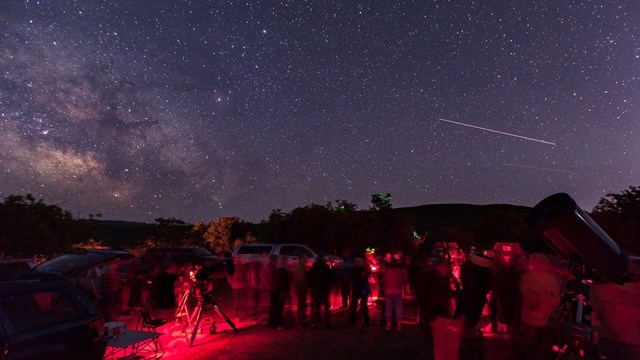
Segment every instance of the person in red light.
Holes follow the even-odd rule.
[[[331,288],[332,275],[331,270],[324,260],[319,255],[309,272],[309,285],[312,303],[311,316],[311,327],[318,327],[323,319],[326,328],[330,328],[330,313],[329,296]],[[321,316],[321,307],[325,308]]]
[[[305,327],[308,294],[309,288],[308,280],[307,261],[308,259],[306,255],[302,255],[299,260],[294,271],[293,277],[296,294],[297,303],[296,320],[296,327],[301,328]]]
[[[383,272],[383,276],[385,287],[385,313],[386,321],[385,330],[391,330],[392,326],[393,315],[395,314],[396,324],[396,329],[401,330],[400,320],[403,315],[403,303],[402,292],[406,282],[406,275],[404,270],[397,259],[393,256],[388,263]]]
[[[368,326],[370,322],[368,304],[368,299],[371,293],[369,282],[369,277],[368,266],[366,266],[366,261],[362,258],[356,258],[354,261],[354,265],[351,271],[352,293],[350,304],[350,324],[355,326],[358,306],[360,307],[363,315],[364,326]]]

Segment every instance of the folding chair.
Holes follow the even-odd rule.
[[[140,316],[139,317],[136,326],[136,330],[143,331],[157,332],[157,328],[166,324],[168,321],[164,319],[156,318],[152,318],[150,313],[148,309],[144,307],[139,307]],[[164,350],[158,336],[154,340],[154,349],[156,352],[160,352],[164,353]]]

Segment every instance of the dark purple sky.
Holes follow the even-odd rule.
[[[195,1],[66,1],[2,0],[0,8],[0,195],[31,193],[48,203],[60,205],[79,218],[102,212],[103,218],[152,222],[157,217],[175,217],[189,222],[233,215],[252,222],[266,219],[273,208],[282,210],[343,199],[367,209],[372,193],[391,192],[393,207],[441,203],[512,204],[531,206],[552,193],[567,192],[588,211],[607,193],[621,191],[640,182],[640,1],[585,2],[525,1],[288,1],[277,2]]]

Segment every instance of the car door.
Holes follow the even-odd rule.
[[[290,269],[294,269],[301,256],[306,256],[312,263],[314,258],[315,258],[315,254],[308,248],[306,246],[293,244],[289,244],[285,245],[281,245],[279,255],[285,258],[287,264]]]
[[[6,333],[5,337],[6,359],[11,360],[17,359],[46,360],[59,357],[67,360],[78,359],[100,359],[104,353],[106,344],[102,338],[104,323],[101,316],[92,308],[90,302],[82,300],[83,295],[67,283],[43,284],[37,282],[23,285],[17,284],[13,289],[4,289],[0,294],[0,310],[2,314],[2,326]]]

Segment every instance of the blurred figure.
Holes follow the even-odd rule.
[[[268,326],[274,328],[283,329],[285,324],[284,313],[284,309],[286,298],[290,289],[289,276],[284,258],[278,259],[278,256],[271,256],[269,266],[269,272],[271,276],[270,285],[270,298],[269,309]]]
[[[277,271],[277,256],[270,256],[267,264],[262,266],[261,273],[261,288],[267,290],[269,293],[269,303],[268,322],[268,326],[272,328],[276,328],[281,325],[282,310],[283,306],[280,303],[279,293],[276,285],[277,277],[276,273]]]
[[[260,313],[261,297],[261,288],[260,281],[262,265],[262,261],[251,261],[246,264],[247,268],[247,285],[246,289],[247,303],[249,313],[252,318],[257,321],[259,317]]]
[[[269,307],[271,297],[271,293],[273,286],[273,280],[274,276],[273,273],[277,267],[272,267],[271,264],[272,261],[277,261],[270,254],[261,254],[261,259],[259,265],[259,275],[258,288],[259,290],[257,296],[256,301],[258,305],[258,313],[263,313],[265,308],[265,303],[267,304],[266,306],[267,310]]]
[[[401,330],[401,321],[403,314],[403,299],[402,292],[406,282],[406,275],[397,258],[394,257],[389,260],[383,271],[383,276],[385,300],[385,315],[386,321],[385,330],[391,330],[392,326],[392,321],[395,315],[395,324],[397,330]]]
[[[499,264],[496,269],[493,279],[492,290],[492,299],[497,303],[493,312],[492,310],[492,332],[496,332],[498,327],[498,321],[506,324],[508,333],[511,333],[520,327],[522,306],[522,297],[520,291],[514,291],[514,289],[520,289],[520,283],[521,277],[526,269],[526,267],[523,255],[518,254],[510,258],[508,262]],[[498,312],[501,312],[502,318],[498,318]]]
[[[558,315],[561,297],[563,275],[558,269],[554,268],[546,255],[534,253],[530,255],[527,270],[522,274],[519,288],[522,297],[521,326],[515,334],[514,359],[530,359],[553,358],[558,355],[552,350],[552,345],[559,345],[561,337],[560,327],[553,323]]]
[[[131,261],[126,272],[125,282],[122,291],[122,314],[128,314],[132,308],[138,307],[146,304],[147,299],[142,297],[146,282],[144,275],[141,268],[141,259],[138,257]]]
[[[371,293],[369,282],[369,275],[368,268],[364,259],[362,258],[356,258],[354,261],[354,265],[351,272],[351,280],[352,282],[351,287],[352,291],[350,305],[350,322],[352,326],[356,323],[357,313],[358,306],[359,306],[363,315],[364,326],[368,326],[370,322],[368,307],[368,299]]]
[[[99,278],[100,280],[102,297],[100,304],[105,321],[112,321],[116,319],[120,313],[121,307],[122,292],[121,281],[115,265],[110,263],[109,265],[105,265],[102,273]]]
[[[308,292],[309,288],[307,266],[308,257],[305,255],[301,255],[295,269],[293,277],[296,294],[297,307],[296,316],[296,326],[302,329],[305,325],[306,319],[307,304]]]
[[[318,257],[309,271],[309,285],[312,305],[311,312],[311,327],[318,327],[323,319],[326,328],[330,328],[330,301],[329,297],[331,288],[332,276],[331,270],[321,256]],[[321,315],[321,308],[324,308],[324,316]]]
[[[234,263],[235,270],[233,274],[227,276],[227,280],[232,290],[233,305],[235,314],[238,319],[243,319],[248,315],[247,310],[247,282],[248,264],[241,260],[239,260]]]
[[[347,255],[344,259],[344,261],[338,270],[339,284],[340,285],[341,301],[342,308],[349,308],[349,298],[352,292],[352,275],[354,267],[354,260],[351,255]]]
[[[433,344],[433,350],[434,360],[457,360],[459,357],[459,351],[463,327],[464,318],[457,313],[457,291],[449,265],[443,259],[437,258],[430,258],[423,272],[423,283],[426,290],[424,294],[424,322],[430,322],[430,327]]]
[[[485,250],[481,252],[470,254],[469,261],[461,265],[460,269],[461,289],[458,313],[464,316],[464,324],[463,337],[461,341],[460,357],[466,359],[483,359],[484,346],[482,329],[491,322],[490,316],[483,316],[483,311],[487,303],[487,299],[491,286],[493,267],[494,269],[494,252],[491,250]]]

